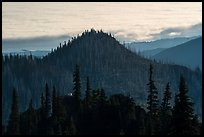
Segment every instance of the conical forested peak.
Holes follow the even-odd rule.
[[[77,35],[72,37],[71,40],[65,41],[61,43],[59,43],[59,45],[54,51],[52,48],[51,56],[53,52],[59,52],[59,51],[67,49],[71,47],[77,46],[81,48],[81,46],[86,47],[85,45],[89,45],[90,47],[94,45],[102,46],[105,47],[107,45],[117,45],[122,46],[117,39],[115,39],[111,33],[105,32],[101,29],[102,30],[96,30],[93,28],[89,29],[91,30],[86,30],[80,34]],[[125,49],[124,46],[123,48]]]
[[[94,30],[93,28],[89,30],[86,30],[79,35],[78,35],[67,42],[67,44],[65,41],[64,45],[60,45],[59,47],[43,58],[44,62],[44,63],[64,65],[62,66],[66,65],[72,68],[74,68],[74,64],[78,64],[83,67],[83,64],[89,65],[89,67],[92,66],[97,69],[99,68],[108,66],[109,67],[113,66],[114,67],[119,67],[119,68],[123,67],[128,63],[130,64],[136,61],[141,62],[144,64],[149,64],[150,61],[137,55],[138,54],[133,53],[124,47],[118,40],[113,37],[111,33],[107,33],[102,31],[103,30]],[[75,63],[72,61],[76,59]],[[114,64],[117,63],[117,65]],[[103,62],[104,64],[101,63]]]

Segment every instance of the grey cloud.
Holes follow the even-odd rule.
[[[182,27],[168,28],[164,28],[163,31],[162,31],[158,33],[153,33],[149,34],[149,36],[153,36],[153,39],[159,39],[166,38],[175,37],[175,36],[170,36],[171,33],[176,33],[180,34],[176,36],[177,38],[178,36],[181,37],[190,37],[195,36],[202,35],[202,23],[198,23],[200,24],[196,24],[186,28],[187,27]]]
[[[137,41],[135,39],[137,38],[134,38],[138,35],[136,34],[132,34],[130,33],[128,37],[128,33],[126,37],[126,35],[121,35],[123,34],[117,35],[115,36],[118,41],[122,42],[126,41],[125,42]],[[134,35],[135,35],[135,36],[134,37]]]
[[[190,28],[183,31],[182,34],[185,35],[202,35],[202,23],[200,23],[195,25],[194,25],[190,27]]]
[[[129,33],[128,32],[127,37],[133,38],[137,38],[138,36],[138,34],[134,33]]]
[[[130,33],[130,30],[120,29],[116,30],[112,30],[108,31],[111,32],[114,36],[115,38],[121,42],[126,41],[126,42],[129,41],[127,42],[132,41],[138,38],[138,34],[136,34],[136,33],[131,31]]]
[[[30,42],[28,43],[33,42],[38,42],[47,41],[55,39],[68,39],[72,38],[68,35],[60,35],[58,36],[43,36],[35,37],[21,38],[12,38],[2,39],[2,42],[5,43],[5,42],[8,43],[15,43],[13,42],[17,43],[21,43],[23,42],[25,43]]]
[[[117,34],[116,35],[119,33],[123,33],[127,32],[123,29],[120,29],[116,30],[111,30],[109,31],[113,34]]]

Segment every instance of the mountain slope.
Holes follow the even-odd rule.
[[[12,86],[16,87],[18,92],[21,111],[27,109],[30,98],[32,98],[35,107],[40,107],[40,97],[45,88],[45,83],[46,81],[51,89],[54,84],[57,90],[63,95],[72,92],[73,86],[73,79],[72,75],[76,64],[80,64],[80,69],[82,88],[82,95],[84,95],[86,86],[86,77],[89,76],[92,89],[99,88],[104,88],[107,95],[118,93],[129,94],[133,97],[136,102],[145,108],[146,104],[147,89],[149,64],[153,63],[153,77],[159,93],[159,99],[161,100],[166,83],[170,81],[171,85],[172,95],[176,93],[178,88],[179,76],[184,73],[189,87],[189,94],[195,102],[196,113],[201,117],[201,103],[202,99],[201,94],[201,74],[193,71],[185,67],[174,65],[160,64],[147,59],[143,58],[127,49],[122,45],[113,37],[109,34],[99,31],[92,30],[89,32],[85,31],[81,36],[75,37],[70,41],[61,47],[59,47],[41,59],[32,59],[31,57],[27,59],[16,57],[12,58],[12,60],[4,59],[3,63],[2,78],[3,91],[2,95],[3,101],[3,122],[6,123],[8,118],[11,98]]]
[[[182,44],[165,50],[153,56],[156,60],[159,60],[171,62],[182,65],[188,66],[193,69],[195,69],[198,65],[202,70],[202,37],[198,38],[197,38]]]
[[[150,57],[155,55],[167,49],[168,48],[155,48],[157,49],[147,50],[146,50],[140,53],[142,55],[146,57]]]

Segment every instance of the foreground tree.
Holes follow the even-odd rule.
[[[19,108],[18,99],[17,95],[16,90],[17,89],[13,88],[13,95],[12,100],[11,111],[8,124],[7,130],[7,134],[12,135],[16,135],[20,134],[20,119]]]
[[[180,78],[179,91],[179,92],[175,97],[175,105],[173,111],[173,126],[171,134],[182,135],[188,135],[199,134],[198,131],[198,122],[197,117],[194,113],[193,106],[193,104],[191,100],[187,94],[188,93],[188,89],[184,78],[182,75]]]
[[[45,134],[46,128],[45,124],[46,125],[45,119],[46,120],[45,105],[45,99],[43,93],[41,95],[41,106],[39,116],[38,128],[38,132],[41,134]]]
[[[150,135],[155,134],[157,134],[159,129],[159,117],[158,100],[158,94],[157,89],[154,83],[154,80],[152,79],[153,69],[152,64],[150,64],[149,75],[149,83],[147,84],[148,86],[148,92],[149,94],[147,100],[147,109],[150,111],[148,112],[149,116],[148,131]]]
[[[31,98],[28,109],[22,114],[21,115],[20,120],[21,124],[20,122],[21,128],[21,134],[29,135],[33,135],[37,134],[37,115],[35,110],[32,105],[32,100]]]
[[[86,109],[90,108],[91,98],[91,90],[90,86],[89,77],[87,77],[86,85],[85,98],[85,105]]]
[[[53,86],[52,99],[52,115],[55,116],[56,116],[57,106],[57,102],[56,91],[55,86]]]
[[[168,134],[171,122],[172,115],[172,111],[170,103],[171,97],[170,86],[169,82],[168,82],[165,89],[164,95],[161,106],[161,118],[160,116],[161,120],[161,134]]]
[[[45,111],[47,119],[49,116],[50,118],[51,112],[51,100],[49,90],[48,85],[46,82],[45,89]]]
[[[76,65],[75,70],[73,76],[73,84],[74,82],[73,94],[75,98],[76,101],[79,102],[80,102],[81,92],[81,88],[80,73],[79,67],[80,66]]]

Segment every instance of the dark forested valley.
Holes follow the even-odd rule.
[[[98,31],[92,30],[86,31],[71,40],[60,43],[56,49],[52,49],[51,53],[42,58],[36,58],[31,55],[27,56],[17,55],[2,55],[2,128],[3,134],[62,134],[66,135],[85,134],[169,134],[201,134],[202,104],[202,72],[198,69],[194,71],[183,66],[164,64],[146,59],[128,50],[114,38],[111,34],[105,33],[102,30]]]

